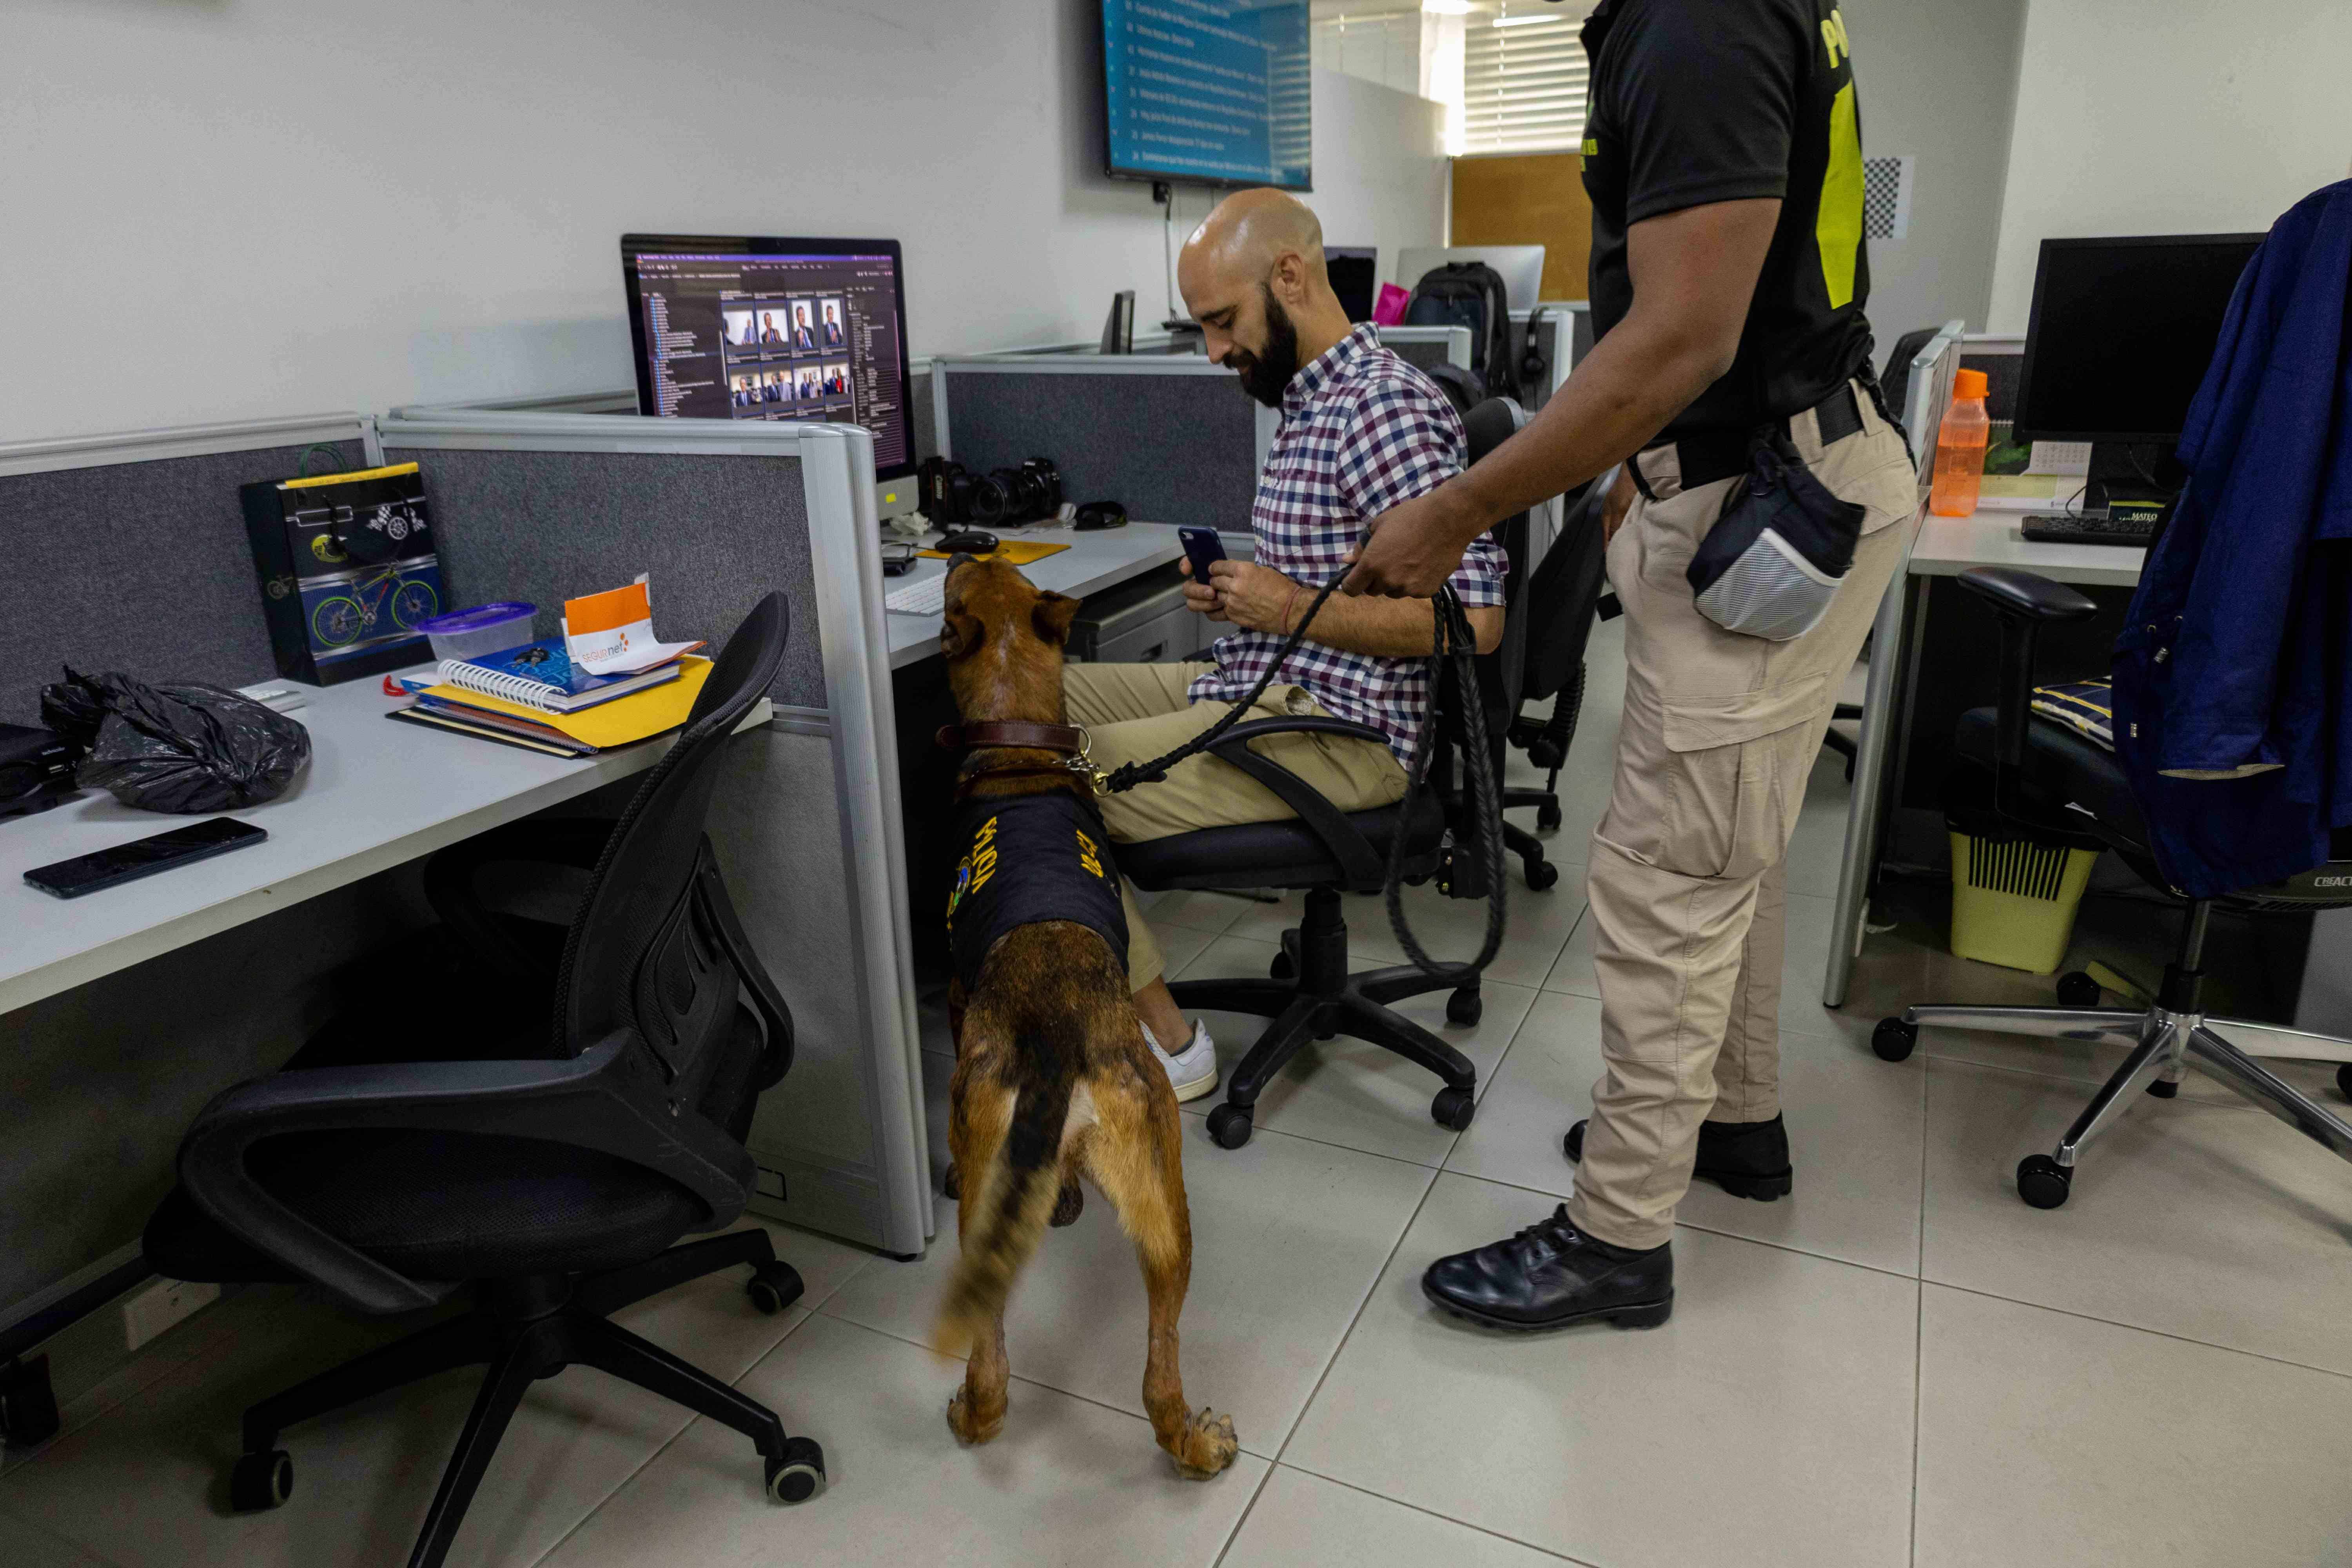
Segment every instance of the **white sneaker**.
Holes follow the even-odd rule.
[[[1204,1024],[1196,1020],[1189,1046],[1179,1055],[1172,1057],[1162,1048],[1151,1030],[1139,1020],[1145,1039],[1155,1058],[1167,1072],[1180,1104],[1214,1092],[1220,1083],[1219,1069],[1213,1039]]]

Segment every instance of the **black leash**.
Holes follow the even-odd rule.
[[[1427,658],[1430,703],[1408,771],[1408,787],[1400,804],[1400,829],[1392,837],[1383,889],[1390,922],[1412,963],[1425,973],[1457,986],[1474,980],[1494,960],[1502,942],[1506,908],[1499,795],[1474,662],[1476,642],[1458,597],[1449,584],[1433,598],[1433,651]],[[1484,942],[1475,959],[1456,965],[1432,959],[1412,933],[1402,907],[1402,866],[1407,832],[1435,753],[1436,710],[1446,660],[1454,661],[1457,699],[1465,707],[1465,788],[1473,799],[1477,853],[1487,888],[1488,914]],[[1105,794],[1125,793],[1141,784],[1165,782],[1169,768],[1211,747],[1255,705],[1303,640],[1314,618],[1353,568],[1344,564],[1318,592],[1302,619],[1253,688],[1211,727],[1172,751],[1149,762],[1126,763],[1104,776],[1100,787]]]

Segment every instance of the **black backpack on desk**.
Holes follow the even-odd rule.
[[[1413,289],[1405,312],[1405,325],[1468,327],[1472,342],[1470,369],[1481,375],[1487,395],[1517,397],[1519,394],[1511,351],[1507,298],[1504,282],[1496,269],[1481,262],[1446,263],[1424,274]]]

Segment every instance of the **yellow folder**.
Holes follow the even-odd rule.
[[[1070,548],[1068,543],[1036,541],[1010,540],[1001,542],[997,550],[987,554],[973,557],[976,561],[990,562],[1001,561],[1016,566],[1024,565]],[[924,558],[944,560],[951,558],[948,552],[934,549],[926,549],[917,552]]]
[[[443,684],[426,689],[425,694],[447,702],[525,720],[555,730],[579,742],[604,750],[630,744],[675,728],[684,723],[710,670],[710,659],[688,655],[679,660],[681,674],[673,681],[570,713],[557,713]]]

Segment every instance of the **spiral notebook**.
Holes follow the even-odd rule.
[[[680,667],[675,659],[644,671],[610,676],[593,676],[573,665],[562,637],[542,640],[470,660],[443,660],[436,670],[439,684],[548,712],[573,712],[677,679]]]

